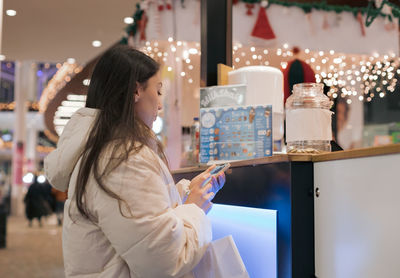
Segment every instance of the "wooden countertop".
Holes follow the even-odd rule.
[[[274,156],[247,160],[243,160],[230,162],[232,167],[247,166],[251,165],[264,164],[283,162],[293,161],[302,162],[319,162],[337,160],[357,158],[374,156],[391,154],[400,153],[400,144],[392,144],[383,146],[367,148],[355,149],[351,150],[334,152],[321,154],[284,154],[272,155]],[[193,172],[206,170],[207,166],[198,166],[194,167],[182,168],[171,172],[174,174]]]

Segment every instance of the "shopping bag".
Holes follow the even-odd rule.
[[[205,254],[199,263],[193,271],[195,278],[249,278],[248,273],[237,248],[235,243],[231,235],[222,238],[211,242]]]

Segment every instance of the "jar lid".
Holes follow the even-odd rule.
[[[286,102],[286,109],[299,108],[318,108],[331,109],[333,102],[323,93],[323,89],[324,85],[321,83],[300,83],[293,86],[293,95],[289,96]]]

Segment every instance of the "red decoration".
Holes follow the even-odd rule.
[[[276,37],[271,27],[267,16],[266,11],[264,8],[260,7],[257,20],[251,34],[252,36],[268,40],[271,39],[275,39]]]
[[[239,1],[240,0],[234,0],[232,1],[233,5],[237,4]]]
[[[172,7],[171,3],[167,3],[166,6],[167,10],[171,10],[172,8]]]
[[[284,77],[284,103],[286,103],[286,99],[290,96],[291,92],[290,84],[289,80],[291,79],[290,73],[291,65],[292,67],[293,62],[298,61],[301,65],[302,73],[298,73],[303,77],[300,83],[305,82],[309,82],[316,83],[315,74],[312,68],[306,63],[305,62],[298,59],[293,59],[295,60],[290,61],[285,69],[281,69],[283,73]]]
[[[362,13],[359,11],[357,14],[357,20],[358,20],[360,25],[361,31],[362,36],[366,36],[365,28],[363,20]]]
[[[160,12],[164,10],[164,5],[160,4],[162,5],[158,5],[158,11],[160,11]]]
[[[140,20],[138,20],[138,24],[140,33],[140,40],[146,40],[145,27],[146,29],[148,19],[147,16],[146,12],[143,12],[142,16]]]
[[[252,4],[246,3],[246,6],[247,10],[246,14],[250,16],[253,15],[252,9],[254,8],[254,4]]]

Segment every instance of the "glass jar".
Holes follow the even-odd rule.
[[[330,142],[332,139],[332,131],[331,124],[332,113],[330,109],[333,103],[327,96],[323,94],[323,84],[317,83],[301,83],[293,86],[293,94],[286,100],[286,131],[287,153],[310,153],[331,152]]]

